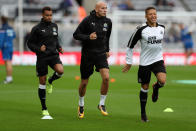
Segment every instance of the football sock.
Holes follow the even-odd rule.
[[[9,82],[13,80],[12,76],[7,76],[6,78],[6,82],[7,81]]]
[[[154,85],[155,89],[158,89],[164,86],[164,85],[157,81],[158,82]]]
[[[143,90],[145,89],[141,88],[140,95],[140,104],[141,110],[141,114],[145,114],[146,112],[145,108],[146,106],[148,94],[148,90]]]
[[[62,75],[61,75],[56,72],[54,72],[52,76],[53,77],[50,77],[48,81],[51,85],[53,81],[60,78]]]
[[[40,83],[38,90],[39,99],[40,99],[42,107],[42,110],[47,110],[46,103],[45,104],[46,98],[46,85],[41,85]]]
[[[82,97],[79,96],[79,106],[82,106],[83,108],[84,104],[84,96]]]
[[[105,100],[107,95],[101,95],[100,97],[100,101],[99,105],[105,105]]]

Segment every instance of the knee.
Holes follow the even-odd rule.
[[[64,73],[63,69],[62,72],[61,70],[58,74],[62,76]]]
[[[141,86],[141,90],[145,91],[144,92],[148,91],[149,87],[149,84],[142,84]]]
[[[166,81],[165,79],[162,79],[158,81],[158,84],[161,86],[159,87],[163,87],[165,85]]]
[[[41,85],[45,85],[46,83],[46,78],[44,77],[40,77],[39,80],[39,82]]]
[[[81,82],[81,86],[82,88],[86,88],[86,87],[88,83],[89,82]]]

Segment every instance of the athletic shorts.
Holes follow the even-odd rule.
[[[184,46],[185,50],[188,50],[193,48],[193,43],[186,43]]]
[[[94,66],[97,68],[95,69],[98,73],[99,71],[99,69],[105,68],[109,69],[107,58],[106,54],[102,54],[104,55],[96,56],[90,56],[82,55],[81,58],[80,71],[82,80],[83,79],[87,79],[93,74],[94,70]]]
[[[166,69],[164,63],[164,62],[165,61],[161,60],[159,61],[158,61],[150,65],[144,66],[139,65],[141,66],[139,66],[138,75],[138,83],[146,84],[150,83],[151,76],[151,72],[153,72],[156,77],[157,72],[158,73],[161,72],[166,73]]]
[[[13,51],[12,47],[2,47],[2,52],[3,60],[12,60],[13,52]]]
[[[53,55],[55,56],[50,56],[45,58],[41,58],[37,59],[36,66],[36,70],[37,76],[44,76],[48,74],[48,66],[49,66],[53,69],[54,69],[54,65],[58,64],[62,64],[61,59],[60,61],[59,55]]]

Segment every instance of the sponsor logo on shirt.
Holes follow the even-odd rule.
[[[162,39],[157,39],[156,36],[151,36],[153,37],[148,37],[148,39],[147,43],[150,44],[161,44]]]

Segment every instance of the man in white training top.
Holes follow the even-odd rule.
[[[132,35],[128,43],[126,55],[126,63],[122,70],[122,72],[127,72],[131,69],[132,63],[133,49],[139,39],[141,43],[140,63],[138,73],[138,83],[141,83],[140,97],[141,115],[141,120],[144,122],[148,122],[148,119],[146,115],[146,106],[148,93],[149,85],[151,77],[151,72],[153,72],[157,79],[157,81],[153,85],[152,101],[155,102],[158,100],[158,94],[159,88],[163,87],[166,81],[166,71],[163,59],[162,50],[162,42],[164,34],[165,27],[164,26],[157,23],[157,13],[155,8],[153,7],[147,7],[145,11],[145,17],[147,21],[146,23],[140,26],[138,26],[134,33]]]

